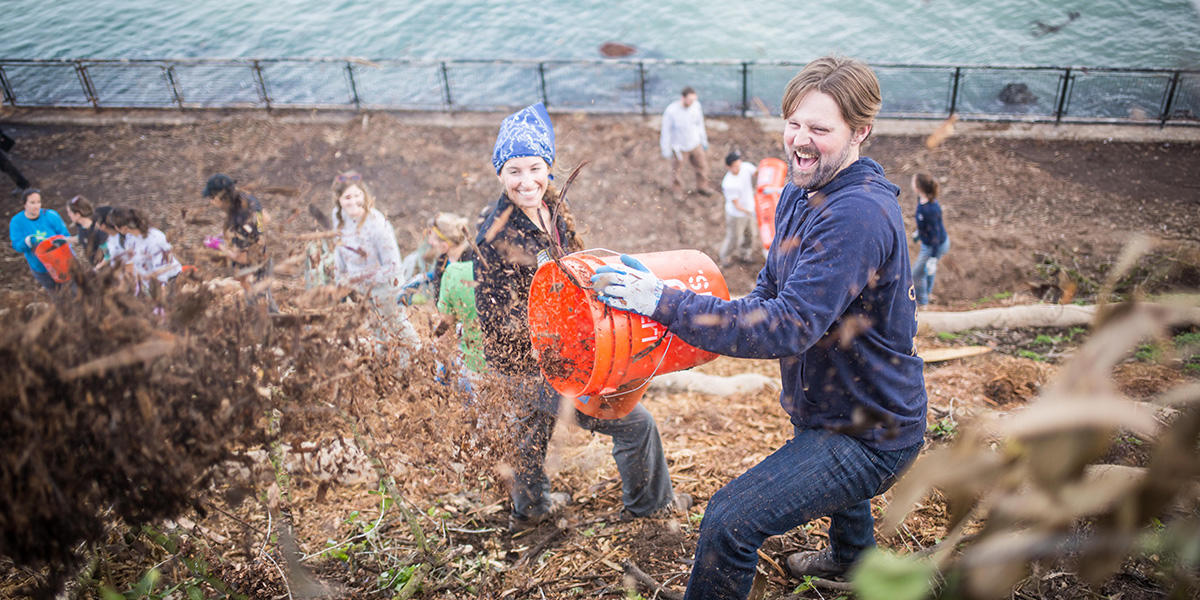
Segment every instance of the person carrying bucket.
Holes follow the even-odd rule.
[[[559,407],[559,397],[540,374],[539,364],[533,353],[527,321],[529,287],[539,263],[549,259],[552,244],[569,252],[582,249],[570,212],[549,180],[555,156],[554,131],[545,106],[538,102],[503,119],[494,147],[492,162],[503,189],[487,217],[480,224],[475,241],[478,252],[475,262],[476,300],[488,368],[509,384],[517,415],[512,425],[516,451],[511,497],[510,530],[518,531],[530,528],[558,514],[571,500],[569,493],[551,493],[543,463]],[[673,491],[657,425],[648,410],[640,405],[622,419],[604,420],[576,412],[575,417],[581,428],[613,437],[613,455],[622,479],[622,519],[665,515],[690,509],[691,496]]]
[[[789,155],[789,180],[780,198],[776,237],[754,289],[742,299],[728,301],[668,286],[629,256],[619,265],[598,269],[592,284],[605,304],[651,317],[681,339],[702,349],[740,358],[779,358],[783,385],[780,401],[794,425],[794,437],[765,459],[715,493],[707,504],[685,599],[746,599],[752,584],[762,542],[822,516],[831,516],[828,549],[790,555],[786,564],[793,577],[840,578],[874,541],[870,498],[884,492],[917,455],[924,441],[926,401],[921,359],[914,352],[916,301],[897,187],[887,180],[879,164],[859,153],[881,105],[878,80],[866,63],[844,57],[823,57],[808,64],[786,87],[781,104],[785,121],[783,140]]]
[[[39,189],[29,188],[22,193],[23,210],[11,218],[9,228],[11,247],[16,251],[23,254],[36,281],[45,289],[52,292],[57,291],[62,284],[49,272],[46,266],[36,253],[39,246],[42,242],[55,236],[62,236],[64,242],[70,233],[62,219],[55,210],[42,208],[42,196]]]

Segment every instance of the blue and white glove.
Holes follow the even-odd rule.
[[[635,258],[622,254],[619,260],[630,269],[605,265],[596,269],[591,281],[593,289],[598,292],[598,299],[613,308],[630,311],[646,316],[652,315],[661,299],[664,284],[662,280],[650,272],[648,268]]]

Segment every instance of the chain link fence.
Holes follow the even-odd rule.
[[[649,114],[661,112],[687,84],[699,90],[708,115],[778,116],[783,88],[803,63],[771,62],[643,60],[378,60],[314,58],[273,59],[68,60],[0,59],[0,80],[5,104],[24,107],[167,108],[292,108],[455,111],[504,111],[541,100],[554,109],[601,113]],[[1183,125],[1200,125],[1200,70],[1082,68],[1076,67],[918,65],[872,64],[880,80],[884,98],[882,118],[942,119],[957,113],[962,120]]]

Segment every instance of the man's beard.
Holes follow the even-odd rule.
[[[850,155],[851,147],[848,143],[834,160],[827,160],[827,156],[821,153],[814,147],[804,147],[797,149],[792,149],[788,162],[788,172],[789,180],[797,187],[810,190],[814,190],[822,188],[832,180],[845,164]],[[797,172],[795,164],[796,159],[795,154],[798,149],[809,153],[818,155],[816,167],[811,176],[805,177]]]

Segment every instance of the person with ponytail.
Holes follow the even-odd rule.
[[[502,377],[518,410],[513,424],[516,452],[511,491],[510,531],[529,529],[559,513],[571,500],[569,493],[552,493],[543,465],[548,443],[557,418],[560,399],[542,375],[530,341],[527,316],[529,288],[538,266],[551,258],[552,245],[567,252],[583,249],[571,213],[550,180],[555,156],[554,131],[544,104],[537,102],[503,119],[493,150],[492,163],[503,190],[480,226],[474,242],[478,250],[474,268],[476,299],[488,368]],[[627,417],[604,421],[575,411],[576,422],[584,429],[613,437],[613,453],[622,481],[623,519],[651,516],[668,516],[691,508],[691,496],[674,493],[656,424],[648,409],[639,404]]]

